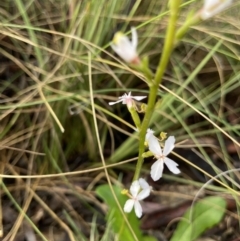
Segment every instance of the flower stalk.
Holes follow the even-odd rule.
[[[146,132],[148,128],[153,112],[155,105],[158,89],[159,85],[161,82],[172,52],[174,45],[176,29],[177,20],[181,2],[181,0],[170,0],[170,17],[166,35],[165,44],[164,42],[163,52],[158,66],[157,71],[152,84],[149,86],[150,90],[146,113],[145,114],[141,127],[139,135],[139,151],[138,160],[134,176],[134,180],[137,180],[139,178],[144,159],[143,154],[145,150],[145,146],[144,145]]]
[[[117,101],[113,102],[109,102],[109,105],[113,105],[119,103],[123,103],[121,104],[127,105],[127,107],[129,111],[130,112],[135,125],[137,128],[137,130],[140,130],[141,126],[141,121],[138,114],[137,109],[137,105],[136,107],[135,101],[140,101],[148,96],[132,96],[130,91],[127,95],[126,93],[121,97],[119,97]]]
[[[190,28],[190,27],[219,13],[232,4],[232,0],[204,0],[204,5],[199,11],[194,14],[191,12],[182,26],[177,31],[177,22],[181,5],[181,0],[169,0],[169,5],[170,13],[163,50],[159,62],[156,73],[154,75],[149,66],[148,57],[140,58],[137,52],[138,39],[136,29],[132,27],[132,38],[131,40],[121,32],[115,34],[111,47],[119,56],[133,68],[141,72],[144,76],[149,88],[148,104],[141,104],[141,110],[137,109],[136,101],[140,101],[147,96],[132,96],[130,92],[118,98],[118,100],[114,102],[109,102],[109,106],[118,103],[126,104],[137,129],[135,129],[139,134],[139,151],[138,160],[132,184],[129,191],[125,189],[121,192],[129,197],[123,208],[124,212],[129,213],[134,209],[135,213],[138,218],[142,218],[143,210],[141,206],[141,201],[150,195],[152,188],[143,178],[139,178],[143,164],[144,158],[153,156],[156,160],[151,167],[150,175],[153,181],[158,181],[162,176],[165,165],[173,174],[180,174],[180,170],[177,163],[175,161],[168,157],[175,145],[175,137],[170,135],[167,139],[167,133],[163,132],[160,133],[160,137],[156,137],[153,130],[148,128],[154,109],[160,102],[156,102],[159,86],[161,83],[169,61],[172,52],[177,43],[181,40]],[[140,111],[145,113],[142,123],[139,115]],[[159,144],[164,141],[163,147]],[[146,147],[150,150],[145,152]]]
[[[232,0],[205,0],[202,9],[199,11],[194,15],[189,16],[185,22],[179,29],[176,34],[175,41],[176,45],[180,39],[181,40],[190,28],[192,26],[196,25],[202,21],[210,18],[224,10],[232,4]]]
[[[192,26],[198,24],[201,20],[200,15],[198,14],[186,20],[185,22],[179,29],[176,33],[175,40],[175,44],[177,44],[179,40],[181,40],[185,35],[190,28]]]
[[[141,121],[137,112],[135,108],[133,107],[132,107],[128,108],[128,109],[131,115],[135,125],[136,126],[139,131],[141,127]]]

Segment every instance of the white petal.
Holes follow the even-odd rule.
[[[125,99],[131,96],[132,95],[130,95],[126,93],[125,93],[120,97],[118,98],[121,99]],[[131,93],[131,92],[130,91],[130,93]]]
[[[214,8],[213,7],[218,5],[219,4],[221,0],[220,1],[218,0],[205,0],[204,3],[203,9],[204,7],[205,10],[208,9]]]
[[[179,168],[177,167],[178,165],[176,162],[167,157],[165,157],[164,160],[164,162],[167,166],[170,171],[175,174],[179,174],[180,172]]]
[[[138,180],[135,180],[132,184],[130,188],[130,192],[134,198],[135,197],[136,197],[140,189],[141,188],[139,183]]]
[[[122,103],[124,104],[128,104],[128,103],[133,101],[131,96],[129,96],[126,94],[125,94],[121,97],[120,98],[122,99]]]
[[[146,198],[150,195],[150,188],[146,188],[148,189],[144,189],[137,195],[137,199],[139,200],[142,200]]]
[[[127,93],[129,94],[125,94],[122,98],[123,98],[123,104],[125,104],[129,106],[130,107],[133,105],[134,101],[132,95],[131,97],[131,92]]]
[[[149,138],[153,137],[154,135],[153,136],[154,132],[154,131],[149,128],[148,127],[147,132],[145,136],[145,141],[147,141],[148,143]]]
[[[219,13],[232,4],[232,0],[224,0],[226,1],[218,0],[205,0],[203,10],[202,8],[201,17],[202,19],[206,19],[211,17]]]
[[[141,204],[137,201],[135,201],[134,206],[135,212],[137,217],[140,218],[142,215],[142,209]]]
[[[173,136],[169,136],[167,140],[165,142],[163,150],[163,155],[166,156],[174,149],[175,137]]]
[[[131,212],[132,208],[133,210],[134,202],[136,202],[132,199],[128,199],[130,200],[127,200],[124,206],[124,212],[128,213]]]
[[[140,178],[139,181],[139,183],[142,189],[149,189],[150,187],[146,180],[142,178]]]
[[[113,44],[112,42],[111,46],[112,48],[124,61],[128,62],[132,62],[137,56],[137,54],[134,46],[133,46],[131,41],[125,36],[120,36],[117,41],[117,43]]]
[[[111,46],[115,53],[117,53],[122,59],[126,61],[125,58],[126,53],[125,46],[118,45],[112,44],[111,45]],[[128,57],[128,54],[127,55]]]
[[[115,34],[114,39],[117,35],[118,36],[116,41],[113,41],[115,42],[111,44],[112,49],[120,56],[121,56],[121,54],[125,51],[130,48],[132,48],[132,44],[128,37],[122,34],[120,35],[119,36],[117,32],[116,35]]]
[[[111,47],[115,53],[119,53],[117,52],[121,51],[118,45],[116,45],[112,43],[111,46]]]
[[[158,156],[162,156],[162,150],[158,141],[157,138],[156,139],[153,135],[154,138],[149,138],[148,141],[149,149],[153,154]]]
[[[136,49],[138,44],[138,37],[136,29],[133,27],[131,28],[132,36],[132,45],[136,51]]]
[[[121,99],[115,102],[110,102],[107,104],[111,105],[115,105],[114,104],[124,101]]]
[[[134,99],[138,101],[139,101],[147,97],[148,96],[132,96],[132,99]]]
[[[147,133],[152,134],[154,134],[154,131],[152,129],[148,128],[147,131]]]
[[[164,169],[163,165],[163,161],[159,160],[157,160],[151,167],[151,173],[150,173],[153,180],[155,181],[159,180],[162,177],[163,167]]]
[[[123,52],[124,49],[124,51],[130,49],[132,49],[132,43],[128,37],[124,35],[122,35],[120,39],[119,37],[119,42],[117,44]]]

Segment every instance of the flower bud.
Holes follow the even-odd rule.
[[[113,41],[111,45],[112,49],[125,61],[128,63],[135,64],[139,64],[140,62],[137,52],[137,47],[138,41],[137,32],[135,28],[133,28],[131,29],[132,33],[132,39],[130,42],[129,38],[122,33],[121,32],[117,32],[114,36]]]
[[[215,15],[221,12],[225,9],[232,4],[232,0],[205,0],[204,3],[204,5],[200,13],[200,18],[204,20],[214,16]]]

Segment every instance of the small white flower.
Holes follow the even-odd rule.
[[[124,212],[128,213],[132,211],[133,208],[133,206],[137,217],[140,218],[142,215],[142,209],[141,205],[139,201],[143,200],[144,199],[149,196],[151,191],[151,187],[148,184],[144,179],[140,178],[139,180],[135,180],[132,184],[130,188],[130,194],[128,194],[130,198],[131,199],[127,200],[124,206]]]
[[[150,138],[148,142],[149,146],[149,149],[154,155],[157,159],[157,161],[152,165],[151,170],[151,176],[154,181],[155,181],[159,180],[162,176],[164,166],[164,162],[165,163],[170,171],[175,174],[179,174],[181,172],[180,171],[177,166],[178,166],[178,164],[166,156],[173,150],[174,146],[175,140],[174,136],[170,136],[165,142],[165,144],[163,150],[162,150],[160,145],[157,139],[155,138]]]
[[[128,107],[129,108],[133,106],[134,106],[135,102],[134,104],[134,100],[140,101],[141,100],[147,97],[148,96],[131,96],[131,92],[130,91],[127,95],[126,92],[123,96],[118,98],[119,100],[115,102],[109,102],[109,105],[113,105],[117,103],[122,102],[122,104],[126,104]]]
[[[221,12],[225,9],[232,4],[232,0],[205,0],[204,3],[204,5],[200,13],[200,17],[204,20],[209,18]]]
[[[137,49],[138,39],[137,32],[135,28],[131,28],[132,36],[132,41],[128,40],[130,39],[122,33],[120,32],[118,32],[114,35],[113,42],[111,45],[112,49],[125,61],[128,63],[138,64],[140,61],[137,53]]]
[[[154,136],[154,131],[152,129],[148,128],[145,136],[145,140],[147,143],[149,139],[153,137],[157,138]]]

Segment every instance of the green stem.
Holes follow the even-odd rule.
[[[195,16],[185,22],[179,29],[176,33],[175,39],[175,43],[179,43],[177,42],[182,39],[187,32],[191,26],[198,24],[201,20],[200,16],[199,15],[195,15]]]
[[[150,122],[154,110],[158,89],[158,87],[161,82],[172,52],[174,46],[176,27],[181,0],[170,0],[170,18],[167,30],[166,37],[162,54],[154,80],[152,84],[148,84],[150,85],[150,91],[147,108],[142,124],[139,135],[139,153],[138,160],[135,173],[134,176],[134,180],[137,180],[139,177],[144,159],[143,154],[145,150],[145,146],[144,145],[146,132]]]
[[[129,107],[128,109],[131,114],[133,120],[135,125],[136,126],[139,131],[141,127],[141,121],[137,112],[135,108],[136,107]]]
[[[132,69],[133,68],[141,72],[145,76],[146,80],[149,85],[152,83],[153,75],[154,77],[153,73],[149,67],[148,58],[146,57],[142,59],[139,65],[132,65]]]

